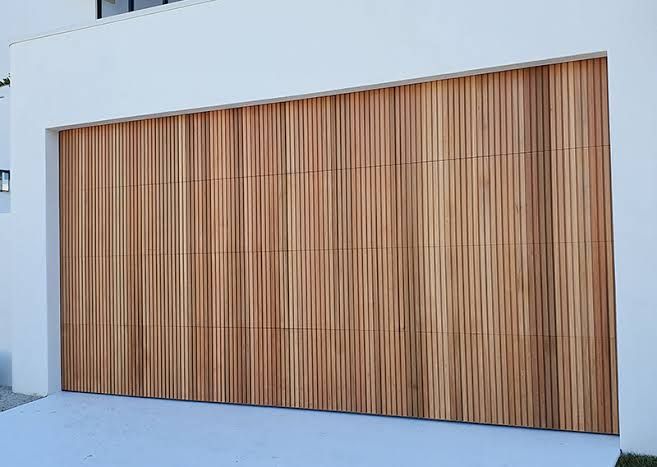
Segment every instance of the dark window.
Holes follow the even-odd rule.
[[[163,0],[134,0],[134,10],[139,10],[152,7],[161,5],[163,4]]]
[[[165,4],[177,2],[182,0],[97,0],[97,4],[98,18],[103,18],[123,13],[144,9]]]
[[[98,14],[99,18],[111,16],[127,12],[129,11],[129,0],[99,0],[98,5]]]

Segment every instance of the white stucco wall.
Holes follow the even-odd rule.
[[[10,87],[4,86],[0,88],[0,169],[10,169],[10,164],[9,126],[10,104]],[[6,193],[0,193],[0,230],[3,230],[8,217],[7,215],[10,211],[10,194]],[[5,67],[0,67],[0,80],[6,76],[9,69],[9,61],[7,58]],[[2,290],[0,283],[0,293]]]
[[[0,385],[11,385],[11,319],[9,295],[11,290],[9,281],[11,264],[10,250],[11,244],[11,234],[10,193],[0,193]],[[3,86],[0,90],[0,169],[10,169],[9,120],[9,90]],[[4,77],[5,70],[9,70],[8,61],[7,57],[5,66],[0,61],[0,80]],[[0,32],[2,29],[4,20],[0,20]]]
[[[9,256],[10,241],[9,222],[10,198],[8,194],[0,193],[0,385],[11,385],[11,320],[9,303],[7,299],[10,291],[9,280]],[[9,164],[9,90],[3,86],[0,90],[0,169],[9,169]],[[7,34],[9,27],[9,19],[3,13],[0,17],[0,79],[4,78],[9,71],[9,38]]]
[[[95,3],[91,0],[66,0],[54,2],[46,2],[42,0],[3,1],[0,16],[0,79],[5,78],[10,71],[9,46],[13,39],[60,27],[91,21],[95,16]],[[12,193],[0,193],[0,385],[11,385],[11,311],[9,297],[11,293],[9,256],[12,232],[11,199]],[[3,87],[0,91],[0,169],[11,169],[10,146],[10,98],[11,88]]]
[[[9,248],[11,244],[11,234],[9,230],[8,214],[0,214],[0,255],[3,257],[0,260],[0,385],[8,386],[11,385],[11,317],[8,295],[10,290],[9,279],[10,279]]]
[[[10,195],[6,193],[0,193],[0,385],[11,385],[11,319],[9,298],[10,290],[10,267],[11,260],[10,256],[11,234]],[[0,169],[10,169],[9,120],[9,90],[4,86],[0,91]],[[8,58],[6,68],[2,67],[0,62],[0,80],[3,76],[3,70],[8,70]],[[0,32],[3,25],[0,21]]]
[[[11,385],[11,319],[9,297],[10,292],[9,275],[11,259],[10,254],[11,237],[10,226],[10,193],[0,193],[0,298],[0,313],[0,385]],[[0,169],[10,169],[9,121],[10,107],[9,98],[10,92],[9,87],[0,87]],[[0,79],[6,77],[9,72],[9,18],[5,15],[0,15]]]
[[[473,0],[466,2],[427,0],[336,0],[321,2],[302,0],[215,0],[188,6],[181,3],[140,15],[17,43],[12,46],[12,142],[14,240],[13,307],[22,311],[13,319],[14,388],[23,392],[45,394],[59,389],[59,298],[57,200],[57,134],[50,129],[156,114],[182,112],[387,83],[597,52],[608,53],[610,98],[614,222],[617,286],[621,444],[624,450],[657,454],[657,397],[657,363],[654,346],[657,329],[657,248],[657,148],[652,141],[657,121],[657,2],[650,0],[554,0],[538,2]]]

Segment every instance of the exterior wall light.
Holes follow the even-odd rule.
[[[10,190],[10,171],[6,170],[0,170],[0,192],[9,192]]]

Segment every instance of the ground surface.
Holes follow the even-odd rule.
[[[649,457],[630,455],[624,455],[619,459],[616,467],[657,467],[657,457]]]
[[[0,412],[31,402],[38,399],[38,397],[35,397],[18,394],[13,393],[10,388],[4,386],[0,386]]]
[[[70,393],[59,393],[0,414],[0,440],[13,440],[3,446],[1,464],[9,466],[147,466],[169,467],[222,466],[351,466],[402,467],[423,466],[550,467],[559,466],[582,467],[613,467],[619,451],[619,437],[381,417],[281,409],[129,398]]]

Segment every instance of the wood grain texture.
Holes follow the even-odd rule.
[[[63,386],[65,390],[168,398],[318,409],[608,433],[618,433],[613,255],[606,59],[595,59],[340,95],[69,130],[61,132],[61,284]]]

